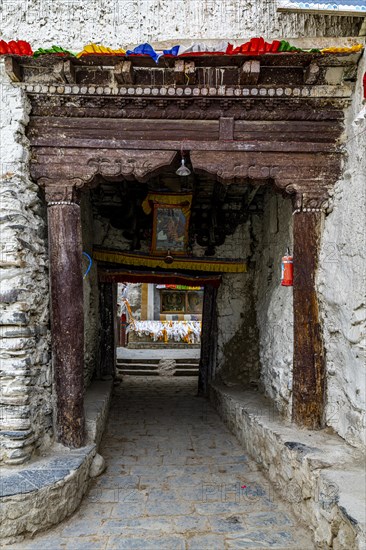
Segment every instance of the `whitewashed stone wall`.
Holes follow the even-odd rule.
[[[1,253],[0,260],[1,273],[0,290],[1,301],[0,320],[1,331],[0,352],[0,460],[10,464],[18,464],[27,460],[38,446],[47,444],[52,434],[52,406],[49,339],[48,283],[45,214],[41,201],[38,196],[38,187],[30,180],[28,170],[28,142],[24,135],[29,118],[29,104],[23,92],[8,82],[0,63],[0,103],[1,107],[0,126],[0,249]]]
[[[366,102],[362,100],[362,78],[366,70],[366,61],[365,56],[359,65],[358,83],[352,106],[347,113],[345,139],[345,147],[348,155],[343,176],[335,188],[333,210],[325,219],[320,260],[320,267],[317,281],[321,303],[327,364],[327,399],[326,422],[352,445],[357,446],[365,445],[366,421],[366,384],[365,361],[366,339],[365,323],[366,317],[365,297],[366,281],[366,194]]]
[[[276,0],[263,0],[259,2],[236,0],[62,0],[51,2],[47,0],[2,0],[3,8],[0,21],[5,40],[17,37],[29,40],[36,48],[57,44],[76,50],[91,42],[100,42],[112,47],[126,46],[147,41],[172,41],[212,39],[221,40],[225,39],[238,40],[256,35],[270,37],[357,36],[360,25],[360,19],[317,15],[293,14],[278,13]]]
[[[291,413],[292,368],[293,350],[293,298],[292,287],[281,287],[281,259],[285,254],[288,246],[292,253],[292,204],[289,199],[285,199],[271,191],[266,194],[263,217],[255,219],[254,232],[256,242],[255,267],[255,301],[260,344],[261,378],[261,387],[265,394],[272,398],[278,409],[285,417],[289,418]]]

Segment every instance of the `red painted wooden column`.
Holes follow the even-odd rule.
[[[318,300],[315,285],[315,278],[318,261],[319,241],[320,237],[321,211],[305,211],[295,212],[293,217],[294,257],[294,279],[293,296],[294,318],[294,346],[293,369],[293,406],[292,410],[293,420],[296,424],[312,429],[320,428],[323,423],[325,371],[325,361],[321,328],[319,318]]]
[[[58,201],[49,200],[46,188],[46,196],[48,200],[48,224],[51,298],[51,318],[53,365],[55,381],[57,414],[56,425],[56,436],[58,441],[66,446],[75,448],[83,446],[85,439],[84,396],[84,325],[83,302],[82,249],[80,207],[74,200]],[[69,197],[70,193],[64,192]]]

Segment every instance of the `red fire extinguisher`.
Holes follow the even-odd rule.
[[[293,258],[290,254],[290,252],[288,248],[286,254],[283,258],[282,256],[281,265],[281,285],[284,286],[293,286]]]

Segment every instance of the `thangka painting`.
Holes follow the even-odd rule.
[[[183,256],[186,252],[188,236],[189,213],[180,206],[176,205],[168,205],[154,204],[154,211],[152,249],[152,253],[158,255],[168,254],[169,250],[171,254],[175,255],[179,254]]]

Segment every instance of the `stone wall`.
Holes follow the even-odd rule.
[[[47,444],[52,436],[52,380],[50,368],[49,308],[45,208],[38,194],[38,188],[29,178],[28,166],[29,148],[24,134],[29,118],[29,104],[23,92],[9,83],[3,69],[3,63],[0,63],[0,131],[1,186],[0,191],[0,251],[1,282],[0,286],[1,306],[0,319],[1,331],[0,352],[0,460],[10,464],[19,464],[29,459],[34,450]]]
[[[366,103],[363,99],[362,78],[366,70],[366,60],[364,56],[359,66],[358,81],[353,103],[346,115],[345,145],[347,156],[343,176],[334,189],[334,196],[332,210],[325,219],[321,248],[320,265],[317,281],[320,300],[320,310],[324,325],[323,329],[327,364],[327,398],[326,423],[330,426],[351,444],[357,446],[365,445],[366,410],[365,357],[365,325],[366,251],[365,247],[366,215],[365,209],[366,153]]]
[[[254,278],[256,311],[259,334],[261,370],[260,385],[263,392],[273,399],[279,411],[286,417],[290,417],[291,413],[292,368],[293,350],[293,314],[292,287],[281,287],[281,258],[286,252],[288,246],[292,252],[292,204],[290,200],[283,198],[269,189],[265,198],[263,215],[253,220],[253,234],[255,250],[255,273]]]
[[[112,47],[116,47],[149,41],[172,41],[212,39],[218,40],[233,39],[239,40],[248,37],[261,35],[274,38],[324,36],[357,36],[362,19],[319,15],[278,13],[275,0],[263,0],[259,2],[253,2],[237,0],[121,0],[117,1],[103,0],[60,0],[53,2],[46,0],[3,0],[2,20],[5,24],[0,25],[6,41],[17,37],[29,40],[36,47],[47,47],[56,44],[80,51],[84,45],[91,42],[99,42]]]

